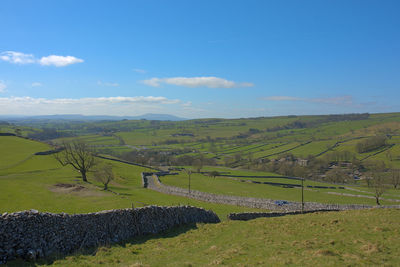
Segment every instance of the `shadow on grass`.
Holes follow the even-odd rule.
[[[156,234],[152,234],[140,236],[131,239],[126,241],[110,244],[106,244],[95,247],[85,249],[81,249],[69,254],[64,255],[60,255],[56,254],[45,258],[34,261],[28,261],[21,259],[13,260],[2,266],[16,267],[23,266],[39,266],[52,265],[55,261],[64,259],[71,256],[95,256],[98,251],[100,247],[119,247],[126,248],[127,244],[134,245],[139,245],[144,243],[152,239],[157,239],[172,238],[191,230],[197,229],[196,223],[186,224],[188,225],[177,226],[163,232]]]

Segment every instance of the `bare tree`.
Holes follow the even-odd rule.
[[[386,164],[382,161],[378,161],[370,160],[364,163],[366,164],[364,166],[369,170],[366,172],[366,176],[365,180],[368,186],[368,187],[372,187],[375,188],[376,184],[375,178],[377,177],[381,177],[380,173],[384,172],[386,167]]]
[[[219,172],[214,170],[215,171],[210,172],[209,175],[215,179],[215,177],[220,175],[220,173]]]
[[[396,190],[400,183],[400,170],[398,169],[392,169],[391,174],[391,180],[392,184]]]
[[[374,190],[374,195],[376,200],[376,204],[379,205],[380,205],[380,199],[383,194],[386,190],[386,187],[384,183],[384,179],[383,176],[376,172],[374,172],[371,180],[371,184]]]
[[[370,173],[367,173],[364,179],[367,185],[367,187],[371,187],[372,176],[371,178]]]
[[[109,182],[111,182],[115,177],[112,169],[112,165],[110,164],[102,164],[97,167],[94,176],[95,174],[95,180],[102,183],[104,186],[104,190],[107,190]]]
[[[54,154],[55,159],[63,166],[70,165],[74,168],[79,171],[81,175],[84,182],[87,182],[87,173],[95,166],[96,162],[95,158],[95,154],[91,147],[87,143],[77,140],[79,141],[67,142],[63,142],[62,148],[64,149],[61,152]]]
[[[193,161],[193,166],[197,171],[199,173],[203,167],[203,163],[202,159],[198,158]]]
[[[335,183],[344,183],[350,178],[346,172],[346,171],[338,167],[328,171],[326,174],[328,181]]]

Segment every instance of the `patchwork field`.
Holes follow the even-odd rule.
[[[386,210],[376,209],[368,210],[309,214],[240,222],[228,221],[226,215],[233,212],[262,211],[254,209],[197,201],[192,199],[164,194],[143,188],[141,174],[152,169],[106,159],[97,160],[111,165],[115,176],[107,191],[103,190],[103,185],[94,179],[94,172],[88,172],[88,183],[83,182],[79,172],[69,166],[63,166],[51,155],[35,155],[35,153],[49,150],[53,147],[46,143],[27,139],[30,133],[56,133],[57,137],[43,140],[53,144],[79,139],[87,143],[100,154],[114,159],[119,158],[166,170],[173,166],[178,175],[161,176],[161,181],[167,185],[188,188],[188,174],[178,168],[192,169],[190,189],[219,194],[301,202],[301,192],[300,181],[282,177],[283,167],[272,169],[273,164],[285,163],[286,157],[294,160],[286,165],[294,167],[299,160],[313,159],[318,168],[328,169],[327,174],[342,170],[341,163],[352,165],[350,171],[361,170],[371,162],[383,162],[385,167],[379,171],[385,178],[385,190],[381,198],[382,205],[399,205],[400,191],[393,187],[389,170],[400,168],[400,114],[388,114],[325,116],[295,116],[228,120],[214,119],[176,122],[144,121],[97,122],[61,124],[50,124],[55,131],[42,130],[40,125],[8,125],[0,131],[24,136],[0,136],[0,213],[32,209],[51,212],[82,213],[104,210],[152,205],[191,205],[213,210],[223,222],[216,225],[193,225],[173,230],[161,235],[143,237],[120,244],[79,252],[75,255],[57,257],[32,263],[18,261],[8,264],[12,266],[28,265],[91,266],[102,264],[106,266],[163,266],[167,266],[218,265],[314,265],[380,265],[395,266],[399,260],[399,232],[397,225],[399,209]],[[367,180],[351,178],[346,184],[312,180],[307,177],[304,190],[304,201],[337,204],[362,204],[375,205],[375,189],[367,184]],[[362,140],[382,135],[386,137],[385,144],[362,153],[356,148]],[[344,160],[335,161],[335,157],[348,157]],[[213,171],[219,172],[214,178],[209,173]]]
[[[65,140],[80,138],[86,142],[97,147],[99,151],[109,154],[121,155],[134,149],[148,149],[156,151],[172,151],[179,149],[188,151],[179,151],[180,155],[192,156],[202,152],[205,157],[214,159],[217,164],[223,164],[238,155],[244,158],[258,159],[262,158],[275,159],[285,154],[290,153],[297,157],[304,158],[311,156],[323,158],[330,152],[334,151],[339,152],[348,151],[356,158],[360,160],[380,160],[395,167],[400,169],[400,159],[394,157],[388,158],[389,154],[398,155],[398,147],[400,131],[400,115],[396,113],[386,113],[388,114],[312,116],[294,116],[263,118],[237,119],[208,119],[173,122],[161,121],[134,121],[71,123],[67,125],[54,122],[45,124],[47,128],[51,126],[62,134],[73,135],[73,138],[69,137]],[[384,147],[365,153],[358,153],[355,148],[359,141],[378,134],[384,134],[389,136],[387,143],[389,147]],[[28,135],[30,128],[25,126],[23,134]],[[42,127],[41,124],[31,123],[31,127]],[[239,160],[235,166],[239,167],[245,163]],[[12,131],[11,125],[3,130]],[[54,139],[55,143],[62,139]]]

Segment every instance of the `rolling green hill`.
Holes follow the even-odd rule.
[[[166,260],[170,266],[211,265],[225,264],[260,265],[375,265],[383,264],[392,265],[399,260],[398,231],[395,225],[399,218],[398,210],[371,210],[310,214],[241,222],[226,221],[227,213],[260,210],[203,202],[181,197],[164,194],[143,188],[140,173],[151,169],[110,160],[98,159],[112,165],[116,178],[109,186],[109,191],[102,190],[102,185],[94,180],[92,171],[88,177],[89,183],[82,182],[79,173],[69,166],[61,166],[52,155],[34,155],[52,148],[48,144],[15,136],[0,136],[0,212],[11,212],[29,209],[52,212],[83,213],[103,210],[151,205],[190,205],[211,209],[219,215],[223,223],[216,225],[202,225],[177,229],[162,235],[145,237],[118,245],[80,252],[75,255],[58,258],[53,262],[39,261],[36,265],[53,263],[62,266],[92,266],[102,264],[106,266],[157,266]],[[301,190],[297,187],[291,188],[251,182],[299,183],[299,181],[282,178],[260,178],[256,176],[278,176],[282,170],[271,171],[266,169],[290,156],[297,159],[306,159],[315,164],[323,160],[339,163],[332,159],[350,153],[352,160],[361,166],[371,160],[379,160],[386,163],[387,168],[400,168],[400,113],[350,116],[300,116],[230,120],[214,119],[174,122],[130,121],[62,125],[54,123],[56,131],[70,137],[48,140],[54,143],[70,140],[81,139],[91,145],[100,153],[123,158],[126,152],[136,152],[134,160],[144,159],[142,163],[167,169],[174,160],[180,166],[195,170],[197,166],[184,163],[194,159],[202,159],[205,163],[200,167],[203,173],[193,173],[191,177],[191,187],[196,190],[220,194],[295,201],[301,201]],[[374,189],[365,185],[364,181],[352,181],[339,190],[339,185],[306,179],[305,201],[327,203],[365,204],[374,205]],[[386,135],[385,145],[364,153],[358,153],[357,143],[377,135]],[[178,169],[178,175],[160,177],[164,184],[187,188],[188,176]],[[395,205],[400,198],[399,189],[387,188],[383,196],[382,204]],[[26,125],[24,135],[42,131]],[[225,176],[210,177],[206,174],[211,171],[217,171]],[[11,262],[9,266],[30,264],[17,261]],[[335,188],[324,189],[306,186],[330,186]],[[382,176],[389,174],[381,171]]]
[[[228,162],[233,162],[236,155],[254,160],[265,158],[272,159],[279,158],[288,153],[300,158],[314,157],[323,158],[329,152],[335,151],[339,152],[348,151],[356,158],[360,160],[381,160],[395,168],[400,168],[400,160],[398,152],[400,129],[400,113],[388,113],[386,114],[353,114],[341,115],[266,117],[242,119],[203,119],[174,122],[141,120],[137,121],[112,121],[77,123],[55,122],[47,124],[45,126],[55,129],[62,135],[76,136],[67,139],[81,138],[104,153],[119,156],[134,149],[145,149],[155,151],[172,151],[181,150],[176,155],[181,156],[185,155],[192,156],[202,152],[205,157],[214,159],[216,164],[224,165]],[[376,135],[388,135],[387,146],[366,153],[358,153],[355,148],[360,140]],[[239,167],[246,164],[246,160],[241,160],[231,166]],[[56,143],[62,139],[55,139]]]
[[[103,191],[101,185],[93,180],[93,174],[89,174],[89,183],[83,183],[79,174],[71,167],[67,166],[63,167],[50,155],[32,155],[36,152],[48,150],[48,146],[42,143],[17,137],[8,137],[0,136],[0,148],[3,166],[0,170],[0,213],[32,209],[50,212],[83,213],[111,209],[133,207],[139,207],[147,205],[189,205],[198,206],[213,210],[223,217],[230,212],[252,210],[233,206],[212,204],[179,197],[166,195],[143,188],[140,174],[148,169],[109,160],[117,177],[109,187],[111,191]]]

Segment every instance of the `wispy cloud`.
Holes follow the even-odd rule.
[[[287,96],[269,96],[271,97],[267,97],[263,98],[264,100],[273,101],[298,101],[302,100],[302,98]]]
[[[186,113],[188,112],[194,114],[196,114],[198,116],[203,113],[208,111],[202,107],[204,106],[202,105],[192,105],[194,104],[190,101],[188,101],[181,104],[181,105],[183,109]]]
[[[106,82],[99,81],[96,83],[100,86],[113,87],[118,87],[119,85],[118,83]]]
[[[80,63],[84,62],[84,60],[77,58],[73,56],[65,56],[51,55],[49,56],[40,58],[39,60],[39,64],[42,65],[47,66],[51,66],[62,67],[73,64]]]
[[[6,92],[5,91],[5,90],[7,87],[7,86],[4,81],[1,81],[0,79],[0,93]]]
[[[0,53],[0,60],[1,60],[15,64],[28,64],[35,63],[36,60],[32,54],[25,54],[20,52],[10,51],[7,51]]]
[[[38,82],[33,82],[31,85],[31,87],[41,87],[42,85],[42,83]]]
[[[35,58],[34,54],[27,54],[19,52],[11,51],[7,51],[0,53],[0,60],[8,62],[14,64],[39,64],[45,66],[51,66],[62,67],[67,66],[73,64],[85,62],[83,61],[85,60],[70,56],[50,55],[39,58]]]
[[[311,103],[320,103],[324,104],[341,105],[346,106],[353,105],[354,103],[353,97],[349,95],[345,95],[345,96],[332,97],[322,98],[304,98],[300,97],[282,96],[275,96],[265,97],[262,99],[269,101],[295,101]]]
[[[143,69],[135,68],[134,67],[133,71],[138,73],[143,74],[147,73],[147,71]]]
[[[192,106],[192,103],[193,102],[189,101],[182,104],[183,107],[188,107]]]
[[[193,88],[197,87],[220,88],[224,88],[247,87],[251,87],[255,85],[251,83],[240,83],[216,77],[173,77],[169,78],[153,78],[146,80],[144,80],[141,82],[149,86],[158,87],[162,84],[166,84],[186,87]]]
[[[88,114],[131,115],[137,115],[154,110],[161,110],[163,106],[180,104],[182,102],[178,99],[171,99],[161,96],[145,96],[123,97],[122,96],[112,97],[82,98],[59,98],[55,99],[41,98],[35,98],[27,96],[25,97],[0,97],[0,114],[32,114],[32,110],[37,114],[77,114],[75,113]]]
[[[70,98],[60,98],[54,99],[40,98],[36,98],[25,96],[27,97],[18,97],[0,98],[1,103],[4,103],[4,101],[11,101],[16,103],[19,102],[24,102],[34,104],[75,104],[80,103],[85,104],[108,103],[150,103],[171,104],[175,104],[180,102],[180,100],[174,100],[159,96],[158,97],[152,96],[146,96],[124,97],[120,96],[114,97],[108,97],[86,98],[76,98],[78,99]]]

